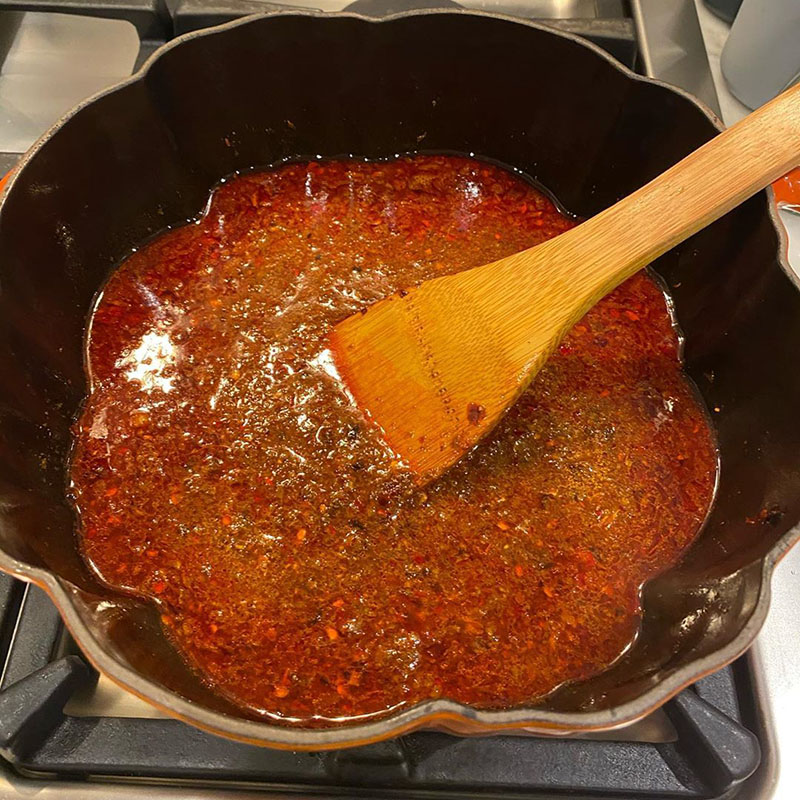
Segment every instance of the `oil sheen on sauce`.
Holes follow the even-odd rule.
[[[417,490],[329,376],[324,337],[336,322],[396,290],[497,259],[557,235],[575,224],[529,183],[497,166],[457,156],[422,156],[372,164],[349,160],[292,164],[231,179],[217,188],[202,219],[164,234],[132,254],[110,278],[94,312],[87,351],[93,387],[77,426],[71,476],[84,556],[109,585],[156,599],[170,638],[207,682],[242,707],[288,724],[328,726],[384,713],[433,697],[447,697],[482,708],[533,704],[564,682],[579,681],[607,667],[631,645],[640,624],[640,584],[675,561],[700,528],[712,498],[717,458],[712,431],[679,362],[678,340],[663,292],[646,274],[633,277],[586,315],[490,437],[435,483]]]

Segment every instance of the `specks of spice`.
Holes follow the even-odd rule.
[[[217,188],[203,219],[146,243],[111,276],[95,313],[89,350],[94,386],[79,423],[72,471],[84,554],[108,583],[157,599],[165,631],[211,686],[255,715],[265,711],[291,724],[326,726],[443,696],[484,708],[532,703],[557,686],[604,669],[632,642],[639,626],[638,586],[677,558],[696,533],[711,499],[716,460],[707,422],[679,368],[676,337],[660,289],[642,274],[625,283],[585,316],[485,442],[421,492],[326,375],[311,368],[333,324],[396,291],[522,250],[573,227],[541,192],[497,166],[463,158],[427,156],[372,164],[355,161],[297,163],[235,177]],[[163,377],[171,391],[148,392],[141,382],[128,380],[117,365],[149,335],[160,345],[141,362],[170,351]],[[480,425],[486,412],[475,402],[453,411]],[[758,524],[777,524],[779,509],[754,514]]]
[[[785,511],[776,506],[762,508],[755,517],[746,517],[746,524],[765,524],[771,526],[778,525],[785,515]]]
[[[470,424],[477,426],[482,422],[486,415],[486,410],[484,406],[476,403],[469,403],[467,407],[467,418]]]
[[[132,428],[141,428],[147,425],[150,421],[150,414],[147,410],[137,409],[130,414],[130,424]]]

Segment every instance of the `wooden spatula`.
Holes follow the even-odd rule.
[[[624,280],[800,163],[800,88],[796,86],[725,131],[642,188],[591,219],[552,240],[493,263],[422,283],[417,289],[387,298],[336,325],[330,336],[330,349],[340,376],[364,414],[380,428],[387,443],[423,482],[443,472],[484,436],[529,383],[568,331],[592,306]]]

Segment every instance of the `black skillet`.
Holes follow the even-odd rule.
[[[77,553],[73,515],[65,495],[65,461],[70,445],[70,425],[86,391],[82,346],[84,327],[96,292],[112,268],[140,241],[198,214],[217,179],[238,170],[304,156],[386,156],[423,150],[474,153],[516,167],[546,186],[571,213],[588,218],[649,180],[716,133],[720,124],[699,103],[683,93],[635,75],[592,45],[544,27],[484,13],[418,11],[378,21],[354,14],[278,13],[250,18],[179,38],[162,49],[137,76],[71,112],[31,149],[6,187],[0,207],[0,567],[47,589],[90,661],[117,682],[189,722],[235,738],[293,749],[333,747],[373,740],[431,723],[460,732],[487,732],[520,726],[561,733],[612,727],[643,716],[691,681],[733,659],[751,643],[766,615],[772,567],[800,534],[794,527],[800,518],[800,370],[800,295],[783,259],[785,245],[768,192],[759,195],[663,257],[654,266],[670,288],[685,339],[686,366],[714,415],[722,463],[716,501],[706,526],[683,560],[644,587],[644,625],[635,646],[606,673],[559,690],[531,708],[482,712],[445,700],[432,701],[376,722],[321,731],[270,725],[228,704],[187,668],[164,636],[152,604],[116,595],[97,583]]]

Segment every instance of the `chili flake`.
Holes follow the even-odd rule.
[[[326,726],[443,696],[482,708],[536,703],[556,686],[604,670],[635,640],[640,619],[640,584],[674,562],[695,536],[711,500],[716,466],[713,436],[679,363],[677,338],[662,291],[643,273],[626,282],[584,316],[486,440],[422,493],[364,418],[344,400],[318,360],[332,325],[384,297],[536,245],[575,226],[542,192],[499,166],[453,156],[422,156],[375,163],[347,160],[293,164],[237,176],[216,188],[203,218],[145,243],[111,275],[93,316],[88,352],[94,385],[76,427],[72,475],[83,553],[102,578],[123,590],[159,599],[165,632],[212,689],[254,714],[279,715],[286,725]],[[454,411],[479,426],[487,413],[476,395]],[[753,524],[779,524],[781,511],[753,509]]]

